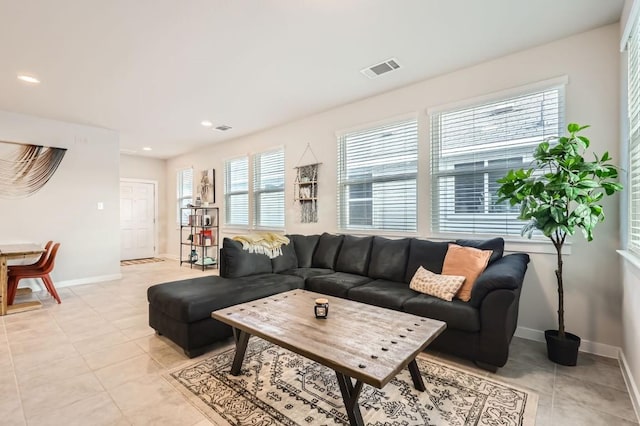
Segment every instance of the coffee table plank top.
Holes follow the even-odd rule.
[[[447,323],[397,311],[303,290],[293,290],[288,292],[214,311],[212,317],[231,326],[260,337],[329,367],[346,375],[381,389],[435,339],[446,327]],[[325,298],[329,300],[329,314],[327,319],[317,319],[314,315],[315,298]]]

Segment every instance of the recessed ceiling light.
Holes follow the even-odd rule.
[[[150,147],[143,147],[143,150],[146,151],[150,151],[153,149]]]
[[[207,120],[203,120],[202,122],[201,120],[201,125],[205,127],[210,127],[214,124],[211,121]]]
[[[221,125],[216,127],[216,129],[220,131],[226,131],[231,129],[233,127],[226,125]]]
[[[32,76],[28,75],[21,75],[23,74],[19,75],[18,74],[17,78],[22,81],[33,84],[39,84],[40,82],[40,80]]]

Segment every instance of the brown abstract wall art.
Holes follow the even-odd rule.
[[[10,142],[0,141],[0,197],[13,199],[30,197],[46,184],[56,171],[66,153],[66,149]]]

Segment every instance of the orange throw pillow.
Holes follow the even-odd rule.
[[[462,286],[457,292],[456,297],[461,300],[466,302],[470,300],[471,296],[471,291],[476,280],[487,266],[493,250],[482,250],[470,247],[465,247],[450,243],[445,258],[442,271],[442,275],[455,275],[467,277]]]

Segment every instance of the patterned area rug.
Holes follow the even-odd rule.
[[[169,372],[164,376],[217,425],[322,425],[349,424],[334,371],[256,337],[251,337],[240,377],[228,374],[236,348],[226,349],[215,355]],[[381,390],[365,384],[358,400],[366,425],[404,426],[419,425],[534,425],[538,398],[536,394],[472,374],[420,355],[417,362],[427,389],[424,393],[415,391],[407,368]]]
[[[163,262],[164,260],[165,259],[157,258],[146,258],[144,259],[124,260],[120,262],[121,266],[136,265],[141,264],[152,263]]]

